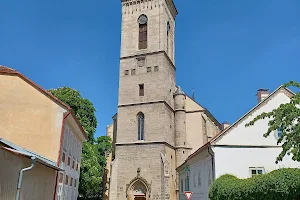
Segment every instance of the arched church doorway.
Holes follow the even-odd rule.
[[[144,184],[142,180],[137,179],[137,180],[132,183],[129,189],[128,194],[127,200],[147,200],[147,196],[148,192],[147,186]]]
[[[126,194],[127,200],[149,200],[150,196],[151,186],[145,179],[140,176],[140,168],[138,168],[137,172],[137,176],[128,184],[126,186]]]

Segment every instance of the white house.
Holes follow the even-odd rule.
[[[267,173],[276,169],[285,167],[300,168],[300,163],[292,160],[290,156],[286,156],[280,164],[275,163],[277,157],[282,149],[281,145],[277,145],[277,139],[280,132],[276,131],[266,138],[262,135],[268,130],[268,119],[261,120],[255,123],[255,125],[248,128],[244,126],[252,120],[258,115],[264,112],[269,112],[283,104],[289,102],[294,93],[287,89],[281,86],[271,94],[268,93],[268,90],[260,89],[257,94],[258,98],[258,104],[252,109],[234,123],[226,128],[212,139],[212,140],[203,146],[190,156],[177,170],[179,174],[180,183],[179,188],[179,199],[182,200],[186,199],[184,192],[189,191],[193,192],[192,199],[207,200],[210,186],[213,181],[222,175],[227,174],[231,174],[241,178],[247,178],[257,174]]]

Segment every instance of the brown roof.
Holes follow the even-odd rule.
[[[45,95],[53,101],[65,108],[69,111],[75,120],[77,124],[82,132],[82,133],[86,139],[88,138],[86,133],[80,123],[71,107],[67,104],[63,102],[49,92],[44,89],[25,76],[16,70],[9,68],[5,66],[0,65],[0,74],[3,74],[14,75],[18,76],[25,81],[35,88],[43,94]]]

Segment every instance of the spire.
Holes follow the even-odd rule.
[[[192,99],[195,100],[195,94],[194,89],[193,87]]]

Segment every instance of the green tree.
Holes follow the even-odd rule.
[[[276,159],[276,163],[282,160],[285,155],[292,155],[292,159],[295,161],[300,161],[300,128],[299,124],[300,120],[300,92],[297,92],[291,99],[289,103],[282,104],[277,108],[267,113],[264,112],[256,117],[250,122],[246,124],[246,127],[252,126],[258,121],[262,119],[269,119],[268,126],[269,126],[267,131],[264,135],[264,137],[268,137],[271,132],[278,130],[282,131],[282,136],[278,139],[277,143],[282,145],[282,150]],[[291,81],[283,86],[286,87],[293,86],[300,89],[300,84],[293,81]]]
[[[68,87],[63,87],[56,89],[50,89],[49,92],[62,101],[67,104],[72,108],[88,136],[88,141],[83,144],[82,157],[80,172],[80,177],[79,194],[82,199],[101,199],[103,190],[102,178],[106,164],[106,156],[112,149],[111,145],[111,141],[110,137],[104,136],[99,137],[96,139],[93,137],[97,127],[97,122],[95,114],[95,109],[93,105],[89,100],[82,97],[80,92]]]
[[[92,103],[87,99],[83,98],[79,92],[71,88],[67,87],[60,87],[62,88],[54,89],[50,89],[49,92],[62,101],[67,104],[72,108],[85,131],[88,135],[88,142],[92,143],[94,140],[94,134],[96,130],[97,126],[97,122],[95,114],[95,109]]]

